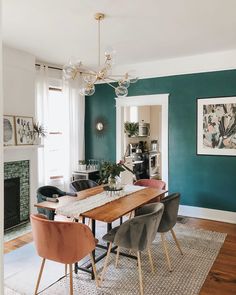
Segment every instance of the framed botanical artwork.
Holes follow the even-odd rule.
[[[33,144],[33,118],[31,117],[19,116],[15,116],[15,121],[16,137],[16,141],[17,145],[29,145]]]
[[[3,136],[4,146],[10,146],[15,145],[15,131],[14,116],[4,115],[3,120]]]
[[[216,98],[202,98],[197,100],[197,154],[202,155],[215,155],[236,156],[236,97],[220,97]]]

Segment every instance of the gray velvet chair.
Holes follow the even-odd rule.
[[[169,271],[173,271],[172,270],[171,264],[168,252],[167,244],[165,238],[165,234],[169,231],[170,231],[179,250],[182,255],[183,255],[183,253],[181,249],[178,241],[174,232],[173,228],[175,225],[177,221],[178,212],[180,199],[180,194],[178,193],[174,193],[162,199],[161,203],[164,204],[164,210],[161,221],[158,228],[157,233],[158,231],[161,235],[162,242],[166,257],[168,265]]]
[[[152,243],[155,238],[157,231],[163,212],[164,208],[163,204],[159,203],[152,203],[144,206],[138,210],[138,216],[128,220],[119,226],[113,229],[105,235],[103,236],[103,240],[109,243],[107,254],[104,265],[101,275],[100,280],[100,284],[103,281],[106,270],[113,242],[117,247],[116,265],[117,267],[120,248],[125,248],[137,252],[138,265],[140,288],[140,293],[143,294],[143,288],[141,266],[140,252],[147,249],[151,267],[152,273],[154,270],[150,247]]]

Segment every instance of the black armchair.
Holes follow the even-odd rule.
[[[56,187],[52,186],[43,186],[37,189],[37,199],[38,203],[42,202],[47,200],[47,198],[52,198],[55,193],[59,197],[67,195],[72,196],[76,196],[76,194],[67,192],[61,190]],[[45,209],[38,208],[38,212],[47,216],[49,218],[47,219],[53,220],[54,218],[54,214],[52,211]]]
[[[98,186],[98,185],[95,181],[88,179],[80,179],[82,180],[77,180],[72,182],[70,185],[71,190],[74,192],[82,191],[83,190]]]

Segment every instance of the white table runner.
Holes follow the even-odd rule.
[[[79,218],[80,214],[82,213],[101,206],[107,203],[111,202],[120,198],[141,190],[146,188],[142,186],[129,185],[125,185],[123,190],[118,194],[112,195],[112,196],[105,191],[82,200],[79,200],[67,205],[65,205],[56,209],[56,214],[58,214],[74,218]]]

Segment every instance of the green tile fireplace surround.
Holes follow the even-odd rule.
[[[181,204],[185,205],[232,211],[236,211],[236,191],[235,187],[236,171],[236,157],[230,156],[200,156],[196,155],[196,104],[197,98],[203,97],[236,96],[236,70],[222,71],[182,75],[145,79],[140,80],[135,84],[131,85],[129,89],[129,96],[150,95],[154,94],[169,93],[169,192],[177,191],[181,193]],[[86,159],[102,159],[115,161],[116,153],[116,115],[114,93],[112,88],[104,84],[96,86],[96,91],[94,95],[86,98],[85,128],[86,144]],[[104,117],[107,121],[107,125],[106,132],[100,137],[97,136],[94,124],[98,117]]]
[[[4,180],[19,177],[20,179],[20,223],[29,219],[29,214],[30,192],[30,174],[29,160],[24,160],[20,161],[4,162]]]

